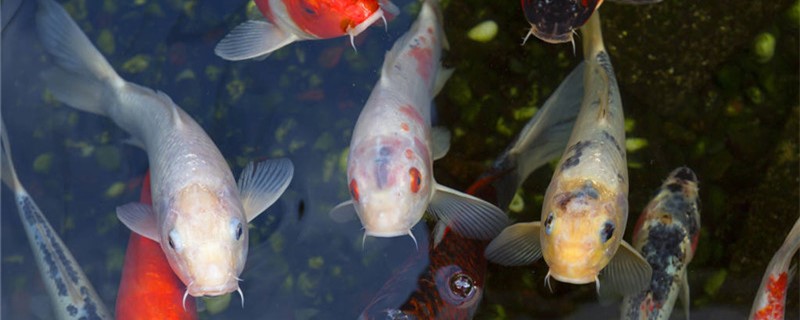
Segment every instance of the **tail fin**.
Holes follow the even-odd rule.
[[[110,98],[109,91],[123,86],[125,82],[114,70],[60,5],[51,0],[39,0],[36,16],[36,24],[40,40],[46,51],[52,55],[58,68],[51,69],[43,74],[44,80],[57,99],[74,107],[86,111],[99,114],[106,114],[104,106],[112,101],[105,101]]]
[[[14,168],[11,156],[10,147],[7,136],[5,123],[0,118],[0,140],[2,144],[2,148],[0,148],[0,166],[2,166],[2,170],[0,173],[2,180],[8,187],[15,191],[20,187],[20,184]]]
[[[506,210],[516,191],[528,176],[535,170],[550,161],[560,156],[567,144],[577,117],[583,99],[584,91],[583,82],[585,63],[581,62],[562,82],[556,90],[546,101],[542,107],[521,131],[517,139],[495,163],[491,171],[503,174],[494,183],[499,207]]]

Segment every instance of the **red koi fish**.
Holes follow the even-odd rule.
[[[353,38],[380,19],[386,20],[386,16],[393,17],[399,13],[399,9],[388,0],[253,0],[267,21],[247,21],[238,26],[222,39],[215,49],[216,54],[226,60],[241,60],[264,57],[274,51],[295,41],[326,39],[349,35],[354,48]]]
[[[767,267],[760,286],[756,294],[749,319],[754,320],[779,320],[784,319],[785,303],[789,279],[793,278],[795,272],[794,268],[790,270],[790,266],[792,259],[800,247],[800,219],[798,219],[786,238],[784,243],[775,254]]]
[[[181,320],[198,319],[194,297],[187,295],[184,302],[186,287],[180,279],[173,272],[159,243],[132,232],[126,252],[121,280],[116,303],[116,318],[120,320],[149,319],[164,319]],[[143,180],[140,202],[149,205],[151,204],[150,176],[149,171]]]
[[[577,29],[585,24],[592,15],[602,4],[604,0],[521,0],[521,5],[527,20],[531,26],[529,33],[524,37],[523,45],[531,35],[532,35],[546,42],[554,44],[568,42],[573,42],[573,35]],[[647,4],[660,2],[662,0],[609,0],[614,2],[630,4]]]

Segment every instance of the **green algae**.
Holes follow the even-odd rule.
[[[125,72],[133,74],[140,73],[146,70],[149,66],[150,62],[153,59],[148,55],[142,54],[138,54],[123,63],[122,68]]]
[[[206,296],[202,297],[204,303],[206,307],[206,311],[211,315],[217,314],[222,312],[226,310],[230,305],[232,298],[232,294],[228,293],[223,295],[211,297]]]
[[[114,37],[112,33],[109,29],[103,29],[98,36],[97,41],[96,39],[97,46],[104,55],[110,55],[114,53],[115,49],[115,44]]]
[[[115,182],[107,188],[104,194],[105,198],[115,198],[120,196],[125,190],[125,183],[121,182]]]
[[[111,171],[119,169],[122,159],[119,149],[115,147],[107,145],[96,147],[94,154],[96,160],[100,167],[107,170]]]
[[[324,258],[321,256],[316,256],[308,259],[308,267],[312,269],[319,269],[323,267],[324,263]]]
[[[52,167],[54,156],[52,153],[45,153],[36,157],[33,163],[33,170],[38,173],[48,173]]]
[[[775,53],[776,39],[774,35],[768,32],[763,32],[758,34],[754,40],[753,46],[753,50],[757,60],[760,63],[765,63],[770,61],[773,57]]]
[[[498,32],[498,27],[497,23],[492,20],[486,20],[476,25],[467,32],[467,36],[472,40],[483,43],[488,42],[494,39]]]

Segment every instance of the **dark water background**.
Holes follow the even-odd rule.
[[[354,319],[387,279],[416,251],[409,238],[368,239],[362,251],[360,225],[356,220],[343,224],[332,222],[326,212],[347,197],[344,166],[352,127],[376,80],[385,52],[416,16],[416,1],[396,1],[403,12],[387,28],[373,27],[356,39],[358,53],[354,52],[346,38],[292,44],[263,61],[227,62],[213,55],[213,47],[224,34],[245,19],[248,1],[72,1],[64,3],[72,16],[124,79],[166,92],[206,130],[229,161],[237,177],[247,160],[268,156],[288,156],[295,162],[295,178],[283,198],[251,224],[250,256],[244,274],[245,309],[240,308],[237,296],[221,314],[203,313],[204,318]],[[661,4],[638,7],[607,3],[601,8],[604,38],[617,73],[629,128],[627,137],[647,140],[645,148],[629,152],[631,225],[669,170],[684,164],[695,170],[701,180],[702,232],[695,259],[689,267],[693,318],[745,318],[767,263],[800,213],[798,181],[798,20],[799,1],[665,1]],[[26,0],[13,15],[9,11],[18,1],[2,2],[2,109],[20,179],[83,267],[109,308],[113,308],[129,231],[115,218],[114,207],[138,199],[141,180],[147,168],[145,152],[124,143],[126,135],[108,119],[74,110],[51,99],[37,75],[49,62],[35,36],[33,21],[35,2]],[[457,70],[436,101],[436,121],[455,133],[449,155],[435,163],[438,182],[463,190],[490,164],[524,125],[532,107],[539,106],[581,58],[569,44],[552,45],[533,39],[519,46],[528,27],[517,1],[445,1],[445,29],[452,47],[444,62]],[[617,308],[597,305],[593,286],[555,285],[553,294],[542,285],[546,266],[540,261],[535,266],[508,268],[490,264],[484,298],[476,318],[613,318]],[[51,318],[49,302],[9,192],[2,191],[2,317],[12,319]],[[531,174],[521,193],[525,209],[511,216],[518,221],[538,220],[542,195],[553,172],[548,167]],[[499,35],[488,43],[476,43],[465,36],[471,27],[489,18],[499,23]],[[762,64],[753,48],[761,32],[768,32],[776,38],[775,56]],[[787,318],[798,318],[798,281],[791,281]],[[427,240],[427,225],[420,224],[413,230],[423,249]]]

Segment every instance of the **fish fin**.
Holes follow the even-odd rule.
[[[506,228],[494,239],[490,242],[485,251],[485,255],[488,260],[502,265],[511,266],[516,266],[529,265],[542,257],[540,238],[540,234],[541,222],[531,222],[517,223]]]
[[[449,150],[450,146],[451,134],[446,128],[437,126],[431,129],[431,142],[433,160],[437,160],[442,158],[446,155]]]
[[[454,72],[456,70],[453,68],[445,68],[441,67],[439,70],[434,81],[434,85],[433,96],[438,95]]]
[[[59,68],[51,68],[41,73],[40,77],[45,83],[47,88],[57,100],[74,108],[84,111],[100,115],[106,115],[105,106],[109,103],[103,100],[104,84],[94,79]]]
[[[440,185],[434,184],[434,194],[429,204],[428,211],[455,231],[468,238],[477,239],[490,240],[509,224],[508,216],[502,211],[493,205],[485,201],[453,189]]]
[[[616,253],[607,266],[603,269],[603,281],[601,281],[601,288],[605,286],[609,290],[608,292],[625,296],[626,295],[638,293],[648,288],[650,284],[652,276],[652,269],[648,262],[631,246],[626,241],[621,241],[620,245]]]
[[[379,5],[384,12],[384,14],[388,14],[392,17],[397,17],[400,13],[400,9],[395,4],[388,0],[379,0]]]
[[[538,168],[559,157],[563,152],[569,139],[582,103],[583,91],[583,77],[586,63],[581,62],[562,82],[520,132],[515,141],[493,165],[493,171],[500,173],[494,184],[497,195],[497,203],[501,209],[507,209],[517,190],[529,175]]]
[[[271,205],[284,193],[291,181],[293,176],[294,167],[291,160],[284,158],[250,162],[244,169],[241,174],[238,183],[239,191],[246,217],[248,222],[251,221],[265,210]]]
[[[682,277],[679,299],[683,307],[685,318],[687,320],[689,320],[690,316],[690,290],[688,280],[688,273],[687,269],[684,269]]]
[[[447,225],[441,221],[436,222],[436,223],[432,232],[433,244],[433,248],[436,248],[438,245],[443,239],[446,234],[447,230]]]
[[[160,243],[160,239],[157,227],[156,215],[151,206],[137,202],[133,202],[117,207],[116,210],[117,215],[121,222],[134,232],[145,237]]]
[[[0,140],[2,144],[2,148],[0,148],[0,165],[3,169],[0,173],[0,177],[7,186],[15,192],[21,188],[22,186],[17,176],[12,160],[10,148],[10,144],[8,140],[8,136],[4,122],[0,118]]]
[[[343,223],[351,220],[358,215],[356,211],[352,200],[348,200],[339,204],[330,210],[329,214],[332,220],[339,223]]]
[[[140,148],[141,149],[146,151],[146,148],[143,142],[140,140],[133,137],[129,137],[129,138],[123,140],[122,142],[129,145]]]
[[[249,20],[237,26],[218,43],[214,50],[215,54],[224,59],[234,61],[256,58],[264,56],[299,39],[298,37],[281,29],[275,25],[265,21]]]

